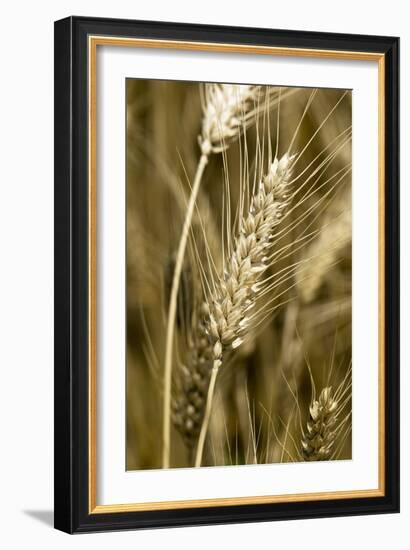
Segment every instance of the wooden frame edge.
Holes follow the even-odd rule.
[[[89,465],[88,472],[88,511],[90,515],[113,513],[202,508],[259,504],[349,499],[356,498],[373,498],[385,496],[385,300],[385,243],[384,220],[385,198],[385,54],[370,52],[353,52],[342,50],[328,50],[266,46],[154,39],[124,38],[90,34],[88,38],[88,95],[89,153],[88,175],[89,179],[89,225],[88,229],[89,245],[89,365],[88,373],[89,387],[89,427],[88,450]],[[96,54],[98,45],[120,46],[234,53],[253,53],[267,55],[361,60],[378,62],[378,101],[379,115],[378,128],[379,174],[379,353],[379,477],[377,489],[298,494],[294,495],[279,495],[173,501],[108,505],[97,505],[96,466],[96,363],[97,359],[96,348],[96,175]]]

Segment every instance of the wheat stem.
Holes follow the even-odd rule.
[[[207,396],[205,412],[199,436],[195,460],[195,467],[200,467],[202,462],[202,458],[205,440],[208,429],[211,412],[214,393],[217,376],[219,370],[220,362],[218,361],[214,361]]]
[[[204,171],[208,160],[208,155],[203,153],[200,158],[197,168],[184,222],[177,253],[169,304],[167,322],[165,353],[164,374],[163,444],[162,457],[163,468],[169,468],[170,462],[170,442],[171,420],[171,393],[172,371],[173,345],[178,292],[184,257],[186,248],[195,205]]]

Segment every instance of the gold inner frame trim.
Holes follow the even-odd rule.
[[[89,316],[88,320],[89,348],[89,361],[88,368],[89,390],[88,478],[89,514],[95,514],[140,511],[146,511],[241,505],[380,497],[385,495],[385,283],[385,242],[384,223],[385,201],[385,55],[380,53],[340,51],[215,43],[95,36],[90,35],[88,39],[88,123],[89,131],[88,182],[89,212],[88,240],[89,246]],[[259,496],[173,501],[168,501],[105,505],[97,505],[97,454],[96,449],[97,427],[97,392],[96,378],[97,374],[96,331],[97,314],[96,297],[97,234],[96,229],[97,218],[96,213],[97,173],[96,142],[97,138],[96,113],[97,77],[96,72],[97,46],[115,46],[160,49],[172,49],[229,53],[240,53],[294,57],[327,58],[343,60],[376,61],[378,66],[378,163],[379,225],[378,229],[379,281],[378,295],[379,299],[379,317],[378,322],[379,340],[378,344],[379,350],[378,379],[379,386],[378,403],[379,446],[378,453],[378,489]]]

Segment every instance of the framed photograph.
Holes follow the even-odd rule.
[[[55,22],[55,527],[69,533],[110,530],[399,512],[399,38],[72,17]]]

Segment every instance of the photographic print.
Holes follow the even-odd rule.
[[[126,79],[126,311],[127,315],[126,362],[126,470],[140,470],[345,460],[352,459],[352,367],[352,284],[351,174],[352,170],[352,90],[338,89],[294,88],[253,84],[208,83]]]

